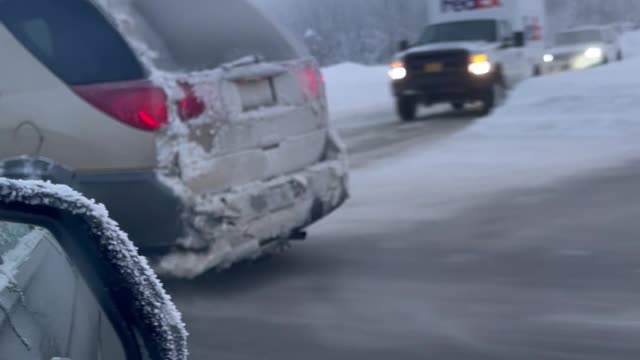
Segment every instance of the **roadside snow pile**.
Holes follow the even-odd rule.
[[[639,96],[640,78],[634,75],[640,64],[640,59],[630,59],[623,62],[580,72],[571,72],[529,80],[523,83],[513,92],[505,105],[497,110],[489,117],[482,119],[465,134],[481,132],[488,134],[507,134],[526,136],[593,136],[597,137],[608,136],[640,136],[640,100]]]
[[[363,223],[370,232],[389,231],[417,220],[424,221],[446,217],[506,190],[524,189],[541,186],[587,172],[610,168],[638,158],[640,151],[640,77],[633,76],[640,63],[639,58],[587,71],[567,73],[525,81],[511,96],[505,105],[488,117],[479,119],[467,129],[435,145],[416,146],[408,153],[382,160],[352,173],[353,198],[351,202],[327,225],[333,230],[362,233]],[[389,213],[400,214],[405,222],[396,221],[400,216],[388,217]]]
[[[345,121],[353,120],[353,116],[362,118],[374,114],[392,114],[394,101],[391,93],[390,82],[387,76],[387,66],[369,66],[352,63],[344,63],[322,69],[327,86],[330,116],[340,127]]]
[[[623,53],[625,57],[634,57],[640,55],[640,31],[634,31],[623,34],[621,38]]]

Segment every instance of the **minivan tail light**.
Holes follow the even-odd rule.
[[[177,106],[179,115],[182,121],[186,121],[191,120],[197,118],[202,115],[205,111],[205,104],[196,96],[194,91],[193,86],[187,83],[182,82],[178,84],[182,89],[185,95],[181,100],[177,101]]]
[[[81,97],[96,108],[115,119],[135,128],[148,131],[155,131],[165,126],[168,122],[167,97],[163,89],[153,85],[150,81],[136,81],[74,86],[71,88]]]
[[[299,78],[305,91],[311,96],[315,98],[319,97],[323,94],[324,86],[324,80],[322,75],[319,69],[312,65],[305,65],[302,69],[299,75]]]

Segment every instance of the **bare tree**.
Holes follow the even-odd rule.
[[[428,21],[427,10],[429,1],[440,0],[252,0],[308,46],[313,54],[325,65],[348,61],[370,64],[387,62],[391,57],[399,40],[405,39],[414,40]],[[550,34],[558,30],[585,24],[600,24],[623,20],[640,22],[640,0],[546,0],[548,12],[548,30]]]

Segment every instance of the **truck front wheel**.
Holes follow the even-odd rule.
[[[539,65],[535,65],[533,71],[533,75],[534,77],[538,77],[542,75],[542,69]]]
[[[457,101],[453,101],[455,102],[451,102],[451,106],[454,110],[459,111],[464,109],[465,103],[463,102]]]
[[[499,106],[503,103],[506,98],[507,91],[503,81],[502,80],[498,80],[486,91],[484,99],[482,101],[482,113],[486,115],[490,113],[493,109]]]
[[[416,116],[417,106],[417,102],[414,97],[406,96],[401,96],[396,99],[396,105],[398,114],[403,121],[410,121],[414,120]]]

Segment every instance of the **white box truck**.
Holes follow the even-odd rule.
[[[417,41],[411,44],[407,41],[402,42],[389,71],[400,117],[406,121],[414,119],[418,104],[429,105],[440,102],[448,102],[456,109],[461,109],[468,103],[480,101],[486,113],[501,102],[509,88],[527,77],[541,73],[545,44],[545,0],[429,0],[429,22]]]

